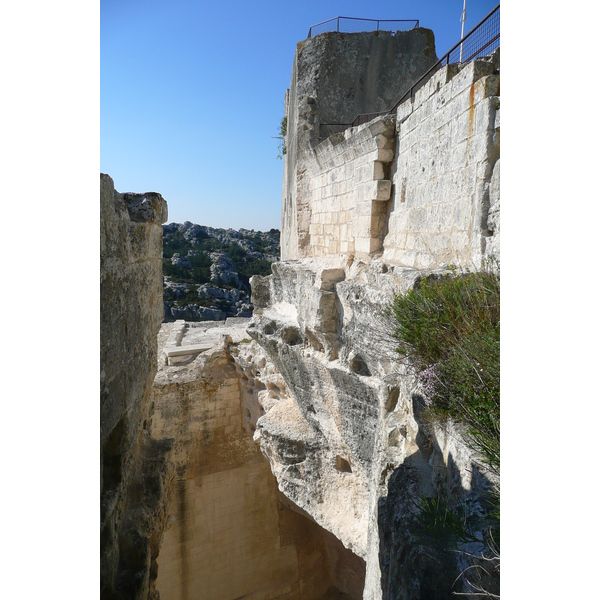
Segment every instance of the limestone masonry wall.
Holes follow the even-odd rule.
[[[414,100],[405,102],[398,108],[396,156],[392,168],[393,193],[389,212],[388,231],[383,242],[383,260],[415,267],[428,267],[451,263],[470,268],[479,268],[495,228],[488,220],[490,204],[499,203],[499,188],[490,197],[492,173],[499,156],[499,108],[500,78],[493,60],[476,60],[459,70],[457,64],[442,68],[416,93]]]
[[[463,66],[451,65],[442,68],[408,100],[398,107],[397,114],[378,118],[365,125],[332,135],[319,143],[305,143],[303,151],[286,157],[285,171],[297,173],[294,191],[296,218],[284,220],[282,236],[285,240],[299,239],[298,244],[282,243],[282,259],[289,259],[341,254],[350,257],[382,253],[385,262],[412,267],[427,268],[451,263],[478,268],[483,259],[499,252],[499,221],[493,216],[499,212],[499,186],[492,183],[494,168],[499,172],[499,53],[494,58],[480,59]],[[283,212],[295,209],[284,200]]]
[[[386,177],[386,165],[393,159],[394,131],[394,121],[390,118],[384,118],[360,127],[346,136],[342,134],[333,135],[316,147],[313,159],[305,161],[310,181],[309,186],[310,222],[309,229],[310,243],[305,254],[309,256],[321,256],[329,254],[357,254],[367,255],[381,248],[384,230],[386,202],[390,198],[391,182]]]
[[[309,183],[306,177],[306,161],[311,162],[314,157],[313,150],[319,143],[345,128],[335,124],[352,122],[359,113],[372,113],[388,109],[416,79],[436,61],[434,37],[431,30],[420,28],[408,31],[390,32],[379,31],[347,34],[330,32],[305,40],[297,45],[289,90],[285,98],[285,116],[287,120],[282,198],[282,258],[296,258],[308,255],[312,244],[309,234],[310,225],[324,225],[317,220],[312,221]]]

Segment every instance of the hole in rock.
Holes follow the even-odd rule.
[[[356,354],[350,357],[349,366],[351,371],[359,375],[366,376],[371,376],[371,373],[366,363],[360,355]]]
[[[336,457],[336,466],[335,464],[336,469],[340,472],[347,473],[352,473],[351,465],[350,465],[349,461],[338,455]]]
[[[271,321],[272,322],[267,323],[264,328],[263,331],[265,335],[273,335],[275,332],[276,328],[275,323]]]
[[[390,391],[385,407],[386,411],[391,413],[395,409],[399,398],[399,387],[393,387]]]
[[[303,340],[298,329],[294,327],[287,327],[283,332],[281,337],[282,337],[283,342],[291,346],[301,344]]]

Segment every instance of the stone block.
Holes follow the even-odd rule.
[[[357,199],[359,203],[366,200],[374,200],[385,201],[389,200],[391,192],[391,181],[387,180],[375,180],[377,181],[366,182],[359,185],[357,192]]]
[[[354,218],[361,216],[370,216],[372,211],[371,207],[373,203],[372,200],[365,200],[358,203],[355,209],[354,214]]]
[[[375,136],[382,133],[385,133],[389,135],[393,132],[395,125],[395,120],[396,120],[394,115],[386,115],[377,118],[371,121],[367,124],[365,126],[369,131],[372,136]]]
[[[468,147],[468,163],[475,167],[478,162],[490,155],[493,145],[493,130],[487,130],[478,134],[474,134],[471,138]]]
[[[476,107],[475,114],[475,133],[481,133],[481,132],[495,129],[495,124],[497,100],[497,97],[484,98]]]
[[[371,205],[371,214],[374,215],[386,215],[388,207],[386,203],[384,202],[378,201],[374,201],[370,203]]]
[[[351,180],[352,179],[354,175],[354,171],[353,158],[350,160],[346,160],[346,161],[342,169],[341,178],[345,181]]]
[[[474,126],[474,111],[465,110],[453,120],[452,141],[453,145],[457,145],[468,138],[473,134]]]
[[[401,126],[400,130],[404,136],[405,135],[415,130],[420,123],[421,118],[418,109],[415,109],[403,120]]]
[[[353,232],[355,240],[357,240],[360,238],[371,238],[371,215],[358,215],[354,217],[353,226]]]
[[[357,237],[355,240],[355,250],[357,253],[370,254],[372,250],[371,249],[371,237]]]
[[[390,148],[389,149],[383,148],[379,148],[375,154],[374,160],[382,162],[387,163],[392,161],[394,157],[394,149]]]
[[[377,147],[378,148],[389,148],[393,146],[394,140],[393,138],[382,134],[375,136],[374,140]]]
[[[474,103],[476,104],[482,101],[486,98],[491,97],[498,96],[500,92],[500,81],[499,76],[495,74],[486,76],[476,82],[474,96]]]
[[[400,127],[413,112],[413,104],[412,99],[409,98],[397,107],[396,111],[396,115],[397,123],[396,127],[397,133],[400,129]]]

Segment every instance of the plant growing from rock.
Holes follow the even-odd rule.
[[[399,343],[398,350],[416,369],[423,388],[428,417],[438,420],[450,417],[467,426],[469,437],[474,447],[482,456],[488,468],[499,475],[500,395],[499,375],[500,339],[500,279],[498,274],[491,271],[441,276],[422,279],[407,293],[395,298],[393,310],[397,325],[394,335]]]
[[[464,425],[467,433],[467,442],[480,458],[480,462],[499,480],[500,464],[500,283],[499,270],[490,268],[476,273],[460,273],[453,266],[445,276],[430,276],[419,281],[410,291],[395,298],[392,309],[397,326],[394,335],[398,342],[397,350],[417,372],[420,391],[425,405],[424,418],[432,423],[451,419]],[[495,573],[499,575],[499,483],[493,486],[485,501],[489,509],[485,518],[487,531],[487,551],[480,557]],[[423,519],[442,516],[452,524],[454,517],[446,506],[442,512],[435,503],[427,502],[421,506]],[[483,569],[481,563],[471,568]],[[476,587],[468,579],[467,584]]]
[[[287,116],[284,116],[281,121],[279,127],[279,135],[274,137],[279,140],[278,149],[278,153],[277,158],[282,159],[287,153],[286,139],[287,131]]]

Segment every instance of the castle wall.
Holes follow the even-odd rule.
[[[296,236],[300,243],[282,245],[283,259],[337,255],[364,257],[378,252],[387,263],[420,268],[435,267],[450,263],[478,269],[484,258],[499,251],[499,218],[499,172],[492,178],[499,155],[499,77],[496,60],[480,59],[459,68],[456,64],[442,68],[408,100],[398,107],[397,114],[378,118],[364,125],[335,134],[316,144],[305,143],[302,155],[297,155],[295,196],[296,218],[283,223],[282,238],[290,240]],[[293,157],[289,157],[285,173],[294,172]],[[284,211],[294,209],[284,203]]]
[[[431,30],[421,28],[400,32],[372,32],[345,34],[330,32],[305,40],[297,45],[289,90],[286,94],[285,111],[287,122],[286,149],[282,196],[282,227],[281,250],[283,259],[307,256],[311,245],[309,233],[312,206],[309,197],[309,183],[306,177],[306,160],[311,161],[311,150],[333,133],[346,129],[336,124],[351,123],[359,113],[379,112],[388,109],[421,74],[436,61],[434,37]]]
[[[383,260],[414,267],[428,267],[451,263],[470,268],[479,268],[486,249],[486,243],[495,231],[488,221],[492,172],[499,155],[499,74],[494,74],[494,63],[478,59],[457,71],[456,64],[439,70],[416,94],[414,100],[405,102],[398,108],[396,156],[392,165],[393,192],[389,210],[388,232],[383,241]]]
[[[309,230],[310,242],[306,255],[311,256],[346,253],[367,255],[381,247],[385,221],[386,201],[390,198],[391,182],[386,177],[386,165],[393,159],[394,133],[394,120],[383,118],[359,128],[346,138],[342,133],[332,136],[316,147],[313,160],[305,160],[310,180],[309,186],[310,220]]]

